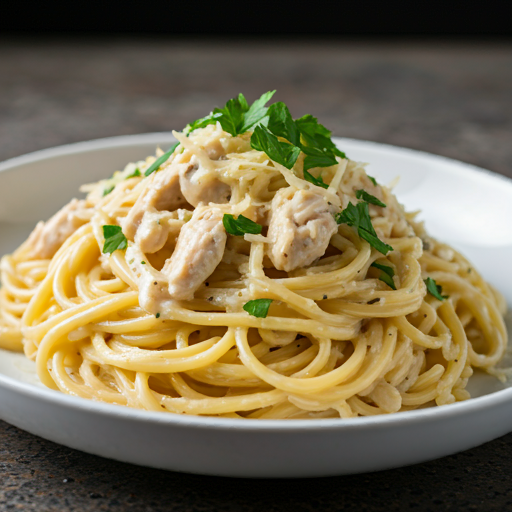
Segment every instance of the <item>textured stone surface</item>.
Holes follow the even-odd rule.
[[[242,43],[114,42],[104,41],[82,44],[70,40],[63,43],[19,43],[0,41],[0,159],[59,144],[114,135],[178,129],[241,91],[251,99],[269,89],[278,88],[278,98],[286,101],[295,117],[309,112],[317,116],[337,135],[378,141],[425,150],[471,162],[501,173],[510,173],[512,168],[512,90],[512,45],[440,44],[421,45],[410,42],[373,44],[328,43]]]
[[[0,510],[47,511],[75,511],[80,512],[99,511],[162,512],[166,511],[267,512],[287,511],[294,512],[352,512],[369,511],[508,510],[512,509],[512,485],[510,479],[512,471],[512,435],[463,453],[420,465],[372,474],[305,480],[245,480],[195,476],[137,467],[85,454],[48,442],[0,422]]]
[[[0,40],[0,160],[49,146],[113,135],[178,129],[241,91],[251,99],[269,89],[278,88],[278,98],[287,102],[295,116],[312,112],[338,135],[379,141],[425,150],[466,161],[512,177],[512,44],[504,44],[320,43],[188,43],[148,41],[46,42],[17,42]],[[234,480],[177,474],[113,462],[56,445],[0,422],[0,510],[47,511],[216,511],[503,510],[512,509],[512,434],[473,450],[422,465],[367,475],[295,481],[262,481]]]

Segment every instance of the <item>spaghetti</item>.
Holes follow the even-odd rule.
[[[232,136],[216,119],[188,133],[173,133],[180,144],[171,152],[130,165],[111,179],[83,187],[87,199],[72,202],[46,223],[40,223],[22,247],[1,260],[0,346],[21,351],[36,362],[39,379],[47,386],[72,395],[154,411],[242,418],[313,418],[366,416],[445,404],[470,398],[465,388],[474,368],[491,369],[504,354],[508,338],[502,317],[506,307],[503,299],[458,252],[429,236],[413,214],[405,212],[390,190],[367,175],[364,165],[335,154],[333,165],[306,168],[307,147],[289,168],[254,147],[255,128]]]

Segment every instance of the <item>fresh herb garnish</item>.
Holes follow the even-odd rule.
[[[265,152],[272,160],[282,165],[288,169],[291,169],[295,163],[300,153],[300,148],[286,142],[281,141],[264,126],[257,125],[251,137],[251,147],[256,150]]]
[[[369,175],[367,175],[367,176],[374,185],[375,186],[377,186],[377,182],[375,178]]]
[[[356,197],[374,205],[382,207],[386,207],[386,205],[377,198],[369,193],[362,189],[360,189],[356,191]]]
[[[304,160],[304,171],[317,167],[327,167],[332,166],[337,164],[337,161],[333,153],[325,152],[321,149],[312,147],[302,146],[302,149],[306,156]]]
[[[159,169],[160,166],[166,162],[171,155],[172,155],[179,144],[179,142],[173,144],[169,150],[156,160],[155,161],[144,173],[146,177],[150,175],[155,171]]]
[[[391,246],[383,242],[378,238],[371,222],[368,207],[368,203],[364,202],[359,202],[356,207],[351,203],[348,204],[346,208],[335,216],[335,220],[339,224],[345,223],[350,226],[354,226],[357,230],[360,237],[367,241],[370,245],[380,252],[385,255],[394,249]]]
[[[252,148],[266,153],[269,158],[289,169],[293,167],[301,151],[305,154],[303,170],[307,171],[315,167],[327,167],[337,164],[336,156],[347,159],[345,154],[337,148],[331,139],[331,132],[318,122],[316,118],[310,115],[306,115],[297,120],[293,119],[286,105],[282,102],[277,102],[267,107],[265,106],[272,97],[276,91],[269,91],[263,95],[250,106],[243,94],[239,94],[237,98],[230,99],[222,109],[217,108],[210,114],[187,125],[184,131],[187,135],[196,129],[219,122],[223,130],[234,136],[242,134],[253,128],[251,143]],[[277,138],[285,139],[288,143]]]
[[[267,107],[265,107],[276,91],[269,91],[263,95],[250,106],[241,92],[237,98],[230,99],[222,109],[217,108],[209,115],[193,122],[187,125],[184,131],[187,135],[194,130],[198,128],[203,128],[210,124],[214,124],[218,121],[221,125],[223,130],[234,136],[244,133],[261,121],[267,114]]]
[[[104,197],[109,194],[114,190],[115,186],[116,185],[111,185],[113,186],[108,187],[103,190],[103,197]]]
[[[315,177],[306,170],[304,170],[304,179],[309,182],[317,186],[319,186],[325,189],[326,189],[330,186],[324,182],[321,176],[317,178]]]
[[[273,90],[263,94],[260,98],[253,103],[246,111],[244,115],[243,125],[239,133],[244,133],[253,127],[264,119],[267,115],[268,109],[265,105],[268,103],[275,93],[277,91]],[[248,105],[247,102],[245,102],[247,109]],[[243,97],[242,93],[239,96]]]
[[[430,277],[429,277],[423,281],[425,282],[427,289],[427,290],[432,296],[441,301],[448,298],[450,296],[446,295],[442,295],[442,287],[441,285],[437,285],[436,281]]]
[[[103,225],[103,233],[105,240],[102,252],[112,254],[116,250],[123,250],[127,248],[127,240],[120,226],[112,225]]]
[[[317,167],[328,167],[337,164],[336,155],[346,159],[345,154],[337,149],[331,139],[331,132],[318,123],[317,119],[310,115],[306,115],[299,119],[294,121],[286,105],[280,101],[269,107],[267,129],[270,134],[286,139],[296,150],[284,148],[294,156],[302,151],[306,155],[303,164],[304,176],[306,180],[316,184],[307,177],[306,170]],[[253,134],[251,141],[252,147],[263,151],[273,160],[284,165],[281,157],[281,161],[275,159],[265,146],[256,140],[261,134]]]
[[[240,215],[235,219],[234,215],[228,214],[224,214],[223,219],[223,224],[227,232],[232,235],[237,236],[242,236],[247,233],[254,234],[260,234],[262,230],[262,226],[259,224],[249,219],[242,215]]]
[[[243,309],[253,316],[260,318],[265,318],[267,317],[270,305],[273,301],[273,299],[256,299],[247,302],[243,307]]]
[[[392,267],[373,262],[370,266],[381,270],[381,275],[380,273],[379,279],[389,286],[394,290],[397,290],[393,280],[394,272]]]
[[[321,149],[325,152],[329,152],[344,159],[347,158],[345,153],[338,149],[331,139],[331,131],[330,131],[318,122],[318,119],[308,114],[296,120],[297,125],[301,134],[302,146]]]
[[[155,316],[157,320],[159,318],[160,318],[161,315],[160,312],[157,312]]]
[[[140,177],[141,175],[141,173],[139,169],[137,167],[132,174],[128,175],[125,179],[129,179],[135,177]]]
[[[268,116],[269,118],[267,126],[272,133],[277,136],[283,137],[295,146],[300,146],[300,133],[296,123],[293,119],[286,105],[282,102],[277,102],[269,107],[268,112]]]
[[[295,121],[301,135],[301,148],[307,157],[304,160],[304,169],[307,170],[314,167],[328,167],[337,164],[336,156],[343,158],[347,158],[345,153],[339,150],[331,140],[331,132],[317,121],[318,119],[309,114],[300,118]]]
[[[203,128],[211,124],[215,124],[219,118],[223,115],[221,112],[216,113],[212,112],[212,113],[189,124],[185,127],[184,132],[187,135],[193,131],[199,128]]]

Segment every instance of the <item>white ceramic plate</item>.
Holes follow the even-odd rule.
[[[368,418],[283,421],[264,421],[193,417],[147,412],[70,397],[42,387],[35,376],[33,364],[21,355],[0,350],[0,417],[6,421],[39,436],[76,449],[126,462],[184,472],[241,477],[311,477],[372,471],[422,462],[473,447],[512,431],[512,390],[486,375],[475,375],[470,382],[471,400],[442,407]],[[431,234],[454,245],[468,256],[487,279],[505,294],[508,303],[512,305],[512,181],[459,162],[411,150],[361,141],[338,139],[337,143],[351,158],[371,163],[369,173],[385,184],[400,174],[401,180],[395,190],[400,201],[410,210],[420,209]],[[29,154],[0,164],[0,254],[11,251],[24,239],[38,220],[47,218],[77,193],[79,185],[106,177],[129,162],[153,153],[157,144],[166,149],[173,140],[169,134],[149,134],[106,139],[64,146]]]

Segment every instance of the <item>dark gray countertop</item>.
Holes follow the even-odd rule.
[[[377,141],[424,150],[469,162],[512,177],[512,44],[485,43],[291,43],[112,41],[19,42],[0,39],[0,160],[53,145],[115,135],[178,129],[242,91],[250,100],[268,89],[278,89],[278,99],[286,101],[295,117],[308,112],[316,116],[337,135]],[[92,456],[50,443],[0,421],[0,510],[50,511],[204,511],[501,510],[512,509],[512,434],[467,452],[420,465],[373,474],[294,481],[252,481],[193,476],[136,467]]]

